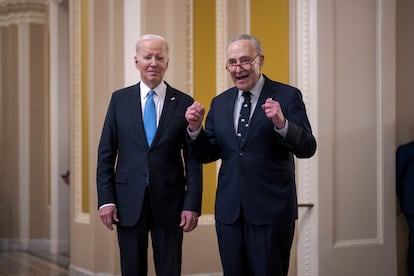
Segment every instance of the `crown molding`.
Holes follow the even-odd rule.
[[[45,24],[47,20],[47,9],[49,1],[45,0],[4,0],[0,2],[0,26],[4,26],[26,24],[34,23],[41,24]]]

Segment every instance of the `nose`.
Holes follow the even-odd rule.
[[[157,64],[156,57],[152,57],[150,61],[150,64],[153,66]]]
[[[235,72],[241,72],[239,71],[243,70],[242,65],[239,63],[235,65]]]

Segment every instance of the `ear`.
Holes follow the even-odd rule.
[[[137,57],[135,55],[134,58],[135,67],[139,70],[139,62]]]
[[[260,64],[261,66],[260,67],[262,68],[264,64],[264,55],[261,55],[260,58]]]

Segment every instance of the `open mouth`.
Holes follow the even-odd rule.
[[[236,76],[236,78],[238,81],[242,81],[247,79],[249,75],[247,73],[246,75]]]

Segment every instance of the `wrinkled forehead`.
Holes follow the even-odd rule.
[[[168,48],[164,41],[157,39],[144,39],[146,40],[142,40],[137,48],[137,53],[144,54],[152,53],[153,54],[159,54],[168,55]]]
[[[238,40],[233,42],[228,46],[227,51],[227,59],[238,59],[242,57],[252,57],[256,55],[256,50],[251,41],[247,40]]]

